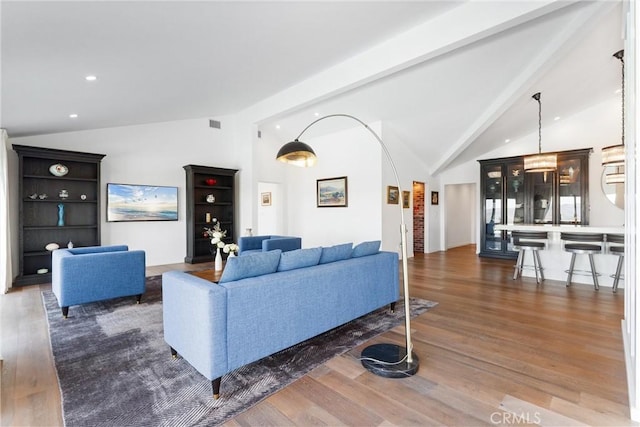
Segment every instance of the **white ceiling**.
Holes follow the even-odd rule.
[[[451,1],[297,2],[170,2],[17,2],[1,1],[2,105],[0,123],[12,137],[233,114],[245,109],[412,28],[450,12],[464,3]],[[620,65],[611,55],[622,47],[621,4],[610,1],[565,3],[522,19],[519,25],[497,29],[466,43],[332,97],[278,115],[259,123],[264,132],[272,132],[277,122],[280,134],[292,139],[310,120],[312,112],[353,114],[367,121],[383,120],[387,129],[401,139],[424,163],[432,173],[499,147],[505,137],[514,138],[537,130],[537,105],[530,95],[541,91],[545,117],[567,117],[612,95],[620,85]],[[486,13],[509,6],[503,1],[485,0]],[[88,74],[97,74],[97,82],[84,81]]]

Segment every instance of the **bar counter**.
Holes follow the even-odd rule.
[[[563,250],[560,234],[563,232],[570,233],[624,234],[624,226],[561,225],[525,224],[496,225],[495,230],[518,231],[548,231],[548,239],[546,249],[539,251],[545,279],[565,282],[567,277],[566,271],[569,267],[571,254]],[[611,291],[613,280],[610,276],[615,273],[618,257],[617,255],[609,254],[606,249],[607,245],[603,242],[604,252],[594,256],[596,270],[599,274],[598,279],[602,291]],[[590,269],[587,255],[577,255],[575,269],[587,273],[579,274],[574,272],[571,283],[581,283],[593,286],[593,281],[590,273],[586,272]],[[525,268],[522,272],[522,276],[535,277],[534,270]],[[534,264],[528,252],[525,256],[525,266]],[[618,289],[624,288],[625,283],[622,279],[619,284]]]

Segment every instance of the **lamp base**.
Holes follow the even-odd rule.
[[[404,378],[414,375],[418,371],[419,365],[419,360],[416,354],[412,352],[412,362],[407,362],[406,358],[407,352],[406,348],[395,344],[375,344],[364,349],[361,354],[361,363],[367,370],[378,376],[389,378]]]

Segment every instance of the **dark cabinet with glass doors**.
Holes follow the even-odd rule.
[[[517,252],[512,248],[510,232],[495,229],[496,225],[533,224],[577,224],[588,225],[588,162],[591,149],[558,152],[558,167],[556,172],[524,173],[522,156],[479,161],[481,177],[481,241],[480,256],[499,258],[517,258]]]

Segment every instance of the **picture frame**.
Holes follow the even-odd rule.
[[[438,205],[439,203],[439,193],[436,191],[432,191],[431,194],[431,204],[434,205]]]
[[[178,187],[164,186],[107,183],[107,222],[153,221],[178,221]]]
[[[399,202],[399,190],[397,186],[387,186],[387,204],[398,204]]]
[[[317,180],[317,186],[316,190],[317,196],[317,207],[348,207],[348,181],[346,176],[339,177],[320,179]]]
[[[403,204],[403,208],[410,208],[410,191],[403,191],[403,200],[402,198]]]
[[[265,192],[261,193],[261,205],[264,206],[271,206],[271,192]]]

